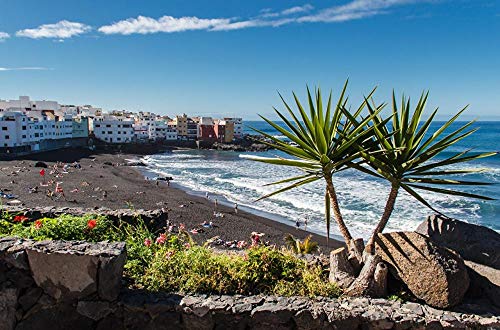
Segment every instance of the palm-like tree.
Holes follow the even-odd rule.
[[[254,160],[271,164],[296,167],[304,171],[304,174],[269,184],[273,185],[287,183],[287,186],[262,197],[258,200],[322,179],[326,181],[325,205],[327,240],[330,234],[330,208],[332,208],[335,220],[343,237],[348,245],[352,237],[342,217],[334,184],[332,178],[334,174],[348,168],[350,163],[360,157],[360,152],[356,146],[368,140],[373,128],[366,128],[371,119],[379,112],[375,109],[372,115],[365,118],[361,116],[367,102],[362,103],[351,115],[346,108],[347,100],[346,94],[347,80],[335,105],[332,104],[332,93],[328,98],[326,109],[324,108],[320,88],[315,91],[314,98],[308,87],[307,90],[309,113],[305,111],[297,96],[293,94],[299,114],[299,118],[294,112],[280,94],[280,96],[291,119],[289,119],[274,107],[277,114],[285,124],[284,128],[266,118],[261,116],[266,122],[297,145],[291,145],[275,137],[257,129],[253,129],[268,139],[266,144],[293,157],[293,159],[260,157],[254,156],[246,157]],[[374,90],[367,96],[369,97],[373,94]]]
[[[464,108],[440,127],[434,133],[430,134],[429,129],[438,109],[433,111],[427,120],[420,124],[429,93],[422,94],[413,112],[410,111],[410,99],[403,96],[399,109],[394,92],[392,102],[392,120],[390,124],[377,114],[383,106],[372,105],[365,99],[368,109],[373,116],[373,137],[376,141],[376,149],[366,150],[363,146],[359,148],[361,156],[371,168],[367,168],[354,163],[353,166],[362,171],[387,180],[391,183],[391,189],[381,218],[367,244],[365,251],[369,253],[374,253],[374,241],[378,234],[383,231],[392,213],[400,187],[424,205],[439,213],[415,190],[424,190],[438,193],[490,200],[492,198],[451,189],[439,188],[444,185],[458,186],[463,185],[485,185],[490,183],[449,179],[450,175],[460,175],[481,171],[472,169],[451,170],[443,167],[451,165],[470,161],[497,154],[493,152],[476,154],[470,154],[470,150],[458,153],[441,161],[431,161],[434,157],[478,130],[469,128],[476,121],[470,121],[449,133],[445,132],[459,117],[467,107]]]

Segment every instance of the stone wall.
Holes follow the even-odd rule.
[[[479,328],[489,329],[500,328],[500,317],[490,315],[481,316],[454,312],[446,312],[415,303],[405,303],[380,299],[355,298],[349,299],[260,296],[228,296],[184,295],[160,293],[150,293],[122,288],[122,274],[126,256],[125,243],[100,243],[49,241],[38,242],[10,237],[0,240],[0,329],[207,329],[406,329]]]

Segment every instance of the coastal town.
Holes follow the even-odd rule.
[[[175,115],[171,117],[142,111],[134,112],[123,110],[117,110],[106,112],[101,108],[94,107],[90,105],[65,105],[55,101],[43,100],[39,101],[31,100],[29,96],[21,96],[16,100],[0,100],[0,153],[11,154],[23,154],[54,150],[69,147],[93,146],[97,142],[112,144],[122,144],[158,142],[175,144],[179,141],[195,141],[203,143],[230,143],[243,137],[243,123],[242,118],[231,117],[217,118],[202,116]]]

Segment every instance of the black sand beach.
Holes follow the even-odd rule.
[[[123,209],[128,207],[129,202],[134,208],[150,210],[163,208],[169,211],[169,220],[177,225],[183,222],[189,230],[206,221],[212,221],[215,226],[193,236],[199,243],[218,235],[223,240],[248,240],[253,231],[265,233],[264,240],[272,244],[283,245],[285,235],[289,233],[300,238],[305,238],[309,233],[275,221],[239,210],[236,215],[233,208],[218,204],[217,211],[223,213],[224,217],[213,217],[215,207],[212,200],[188,194],[182,190],[169,186],[164,182],[147,181],[137,168],[123,165],[127,163],[126,159],[139,158],[129,154],[93,154],[87,150],[70,149],[38,154],[24,157],[20,160],[0,161],[0,188],[6,193],[13,194],[25,207],[44,206],[62,206],[79,207],[91,209],[101,207],[112,209]],[[39,168],[34,166],[37,161],[44,161],[49,167],[45,171],[45,181],[60,182],[67,200],[51,198],[46,195],[46,189],[54,190],[55,183],[47,187],[40,186],[42,179]],[[57,177],[55,173],[50,174],[53,166],[57,161],[68,163],[78,161],[81,165],[81,169],[71,168]],[[324,252],[326,249],[326,237],[313,234],[313,240],[318,242]],[[339,247],[343,243],[330,239],[329,248]],[[3,205],[13,201],[2,197]],[[38,186],[38,192],[34,193],[29,189]]]

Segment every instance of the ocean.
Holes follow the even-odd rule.
[[[240,157],[246,154],[255,154],[259,156],[287,156],[275,150],[257,153],[203,150],[179,150],[169,153],[147,156],[143,159],[148,165],[146,172],[148,176],[166,175],[174,177],[175,184],[191,193],[203,196],[208,193],[223,203],[232,205],[237,202],[240,208],[293,226],[298,218],[301,222],[308,220],[308,230],[325,235],[324,210],[324,184],[320,181],[256,202],[255,200],[267,193],[275,190],[277,186],[265,187],[265,184],[300,174],[299,170],[256,162]],[[500,232],[500,155],[452,166],[448,168],[485,168],[486,172],[463,176],[463,179],[491,182],[490,186],[471,186],[459,187],[464,191],[488,196],[497,199],[493,201],[485,201],[421,191],[422,196],[445,215],[471,223],[483,225]],[[368,237],[382,214],[390,186],[387,182],[353,170],[347,170],[333,176],[344,218],[354,237]],[[401,190],[391,217],[385,231],[414,230],[432,211]],[[500,151],[500,122],[479,122],[474,124],[480,130],[435,158],[437,160],[448,157],[457,152],[472,148],[474,152]],[[280,133],[262,121],[245,122],[245,133],[254,133],[249,127],[257,128],[278,137]],[[332,221],[332,237],[339,237],[338,230]],[[431,127],[431,131],[443,124],[437,121]],[[463,123],[455,123],[452,129]]]

